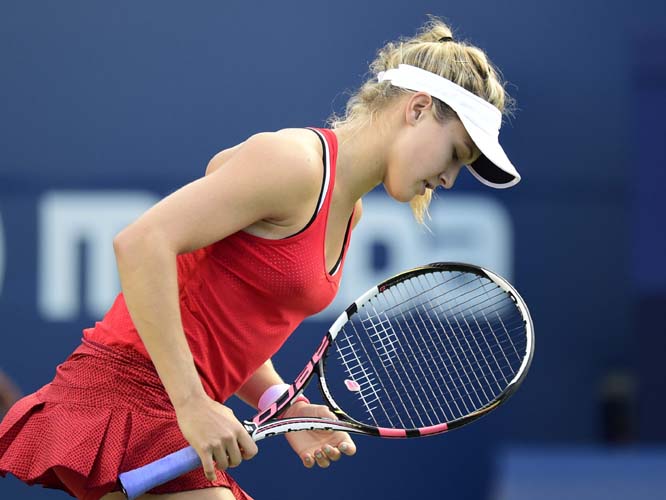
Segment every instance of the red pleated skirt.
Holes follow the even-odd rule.
[[[62,489],[78,499],[95,500],[110,492],[118,490],[117,479],[119,473],[136,468],[188,445],[178,426],[174,409],[151,362],[143,356],[128,348],[111,347],[83,340],[83,342],[57,370],[54,380],[34,393],[18,401],[9,411],[0,424],[0,475],[12,474],[27,484],[40,484],[48,488]],[[162,494],[220,486],[229,488],[238,500],[252,500],[227,473],[217,471],[217,480],[211,483],[200,468],[154,489],[148,493]]]

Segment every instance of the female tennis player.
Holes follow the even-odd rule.
[[[352,230],[361,216],[361,197],[380,184],[398,202],[410,202],[417,219],[422,223],[434,188],[451,188],[464,165],[484,184],[499,188],[512,186],[521,179],[497,141],[503,111],[508,100],[501,80],[481,49],[454,40],[448,25],[433,17],[414,37],[385,45],[370,68],[372,76],[348,102],[345,117],[333,117],[330,129],[289,129],[256,135],[212,157],[204,176],[171,194],[118,234],[114,241],[122,291],[102,321],[84,331],[82,343],[58,369],[53,381],[15,404],[0,425],[0,474],[12,473],[26,483],[61,489],[81,499],[122,499],[116,481],[119,472],[134,469],[191,444],[204,466],[154,489],[141,498],[173,500],[250,499],[226,472],[257,453],[256,445],[224,402],[234,394],[254,407],[266,408],[282,393],[283,382],[269,360],[303,319],[325,308],[336,295]],[[286,437],[305,467],[324,467],[357,450],[348,433],[303,431]],[[311,404],[303,397],[288,409],[285,416],[334,416],[327,408]]]

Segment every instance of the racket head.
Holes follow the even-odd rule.
[[[392,437],[415,437],[437,434],[472,422],[505,402],[517,390],[527,374],[534,353],[534,328],[527,305],[515,288],[504,278],[482,267],[457,262],[437,262],[401,273],[368,290],[337,318],[324,340],[325,348],[314,365],[326,403],[340,419],[354,426],[356,432]]]

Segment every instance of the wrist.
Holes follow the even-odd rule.
[[[184,409],[205,401],[210,399],[206,392],[202,390],[185,395],[173,399],[172,402],[174,408],[177,413]]]

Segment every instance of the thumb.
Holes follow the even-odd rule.
[[[316,408],[315,413],[317,417],[338,420],[338,418],[327,406],[319,405]]]

